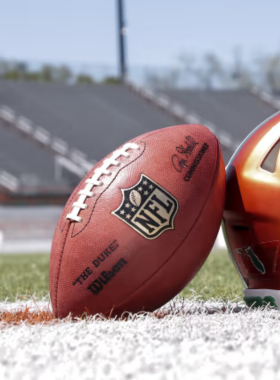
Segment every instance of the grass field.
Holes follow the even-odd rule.
[[[49,294],[48,283],[49,254],[25,254],[19,255],[0,255],[0,300],[6,300],[13,301],[18,297],[25,299],[29,299],[31,294],[35,294],[39,299]],[[224,251],[213,251],[204,265],[198,274],[188,286],[182,291],[181,295],[185,297],[189,297],[193,295],[194,290],[197,296],[204,300],[212,298],[227,300],[232,300],[242,297],[242,292],[243,286],[234,268],[227,255]]]

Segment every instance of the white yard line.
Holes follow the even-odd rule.
[[[139,316],[125,322],[112,320],[108,321],[91,320],[74,323],[69,322],[46,326],[41,325],[33,326],[24,325],[17,327],[11,327],[0,330],[0,378],[10,380],[22,379],[26,380],[99,379],[113,380],[124,379],[173,379],[275,379],[280,377],[280,311],[270,310],[249,310],[242,304],[224,304],[220,302],[186,302],[183,306],[177,301],[172,307],[175,313],[183,309],[186,314],[170,315],[162,319],[157,319],[150,314]],[[19,303],[13,304],[1,304],[0,309],[19,308]],[[44,302],[39,305],[45,308],[48,303]],[[26,305],[21,302],[21,308]]]
[[[185,299],[178,297],[161,308],[160,311],[166,312],[171,315],[178,315],[178,313],[192,313],[190,314],[199,313],[204,313],[208,314],[225,312],[238,312],[246,308],[244,302],[235,302],[237,303],[219,301],[211,299],[207,301],[202,301],[197,298],[189,299]],[[38,307],[42,309],[47,309],[51,310],[51,304],[49,301],[49,296],[39,300],[34,296],[33,300],[31,299],[27,301],[19,300],[15,302],[4,301],[0,302],[0,311],[15,311],[21,310],[27,307],[32,311],[36,311]]]
[[[41,310],[48,309],[46,310],[51,310],[51,303],[43,300],[39,301],[38,300],[32,301],[34,300],[31,300],[27,301],[7,302],[0,302],[0,312],[8,311],[12,311],[16,312],[22,310],[23,310],[27,307],[28,307],[30,311],[35,311],[39,308]]]

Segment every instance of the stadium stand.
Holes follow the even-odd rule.
[[[8,192],[17,193],[19,188],[22,193],[52,194],[56,193],[68,195],[93,164],[121,144],[135,136],[152,130],[181,122],[200,122],[205,124],[217,134],[221,141],[226,163],[242,139],[257,125],[276,111],[279,102],[267,101],[257,91],[253,93],[245,90],[210,91],[198,90],[167,90],[163,93],[146,89],[138,88],[132,85],[67,85],[55,83],[42,83],[22,81],[10,81],[0,80],[0,186]]]
[[[174,124],[174,120],[121,86],[69,86],[56,84],[21,82],[12,82],[0,80],[0,204],[11,207],[2,207],[0,211],[0,253],[49,251],[53,232],[56,224],[63,205],[75,186],[94,163],[130,138],[151,130]],[[41,205],[53,205],[53,207],[37,207]],[[29,207],[19,207],[28,203]],[[30,206],[37,204],[35,208]]]
[[[67,184],[61,178],[55,178],[54,173],[54,160],[46,151],[33,144],[28,140],[22,138],[16,134],[12,133],[6,128],[0,128],[0,155],[1,169],[3,169],[7,172],[12,174],[21,185],[36,186],[43,188],[47,188],[51,185],[59,189]]]
[[[226,163],[238,145],[257,125],[279,110],[279,101],[272,102],[268,102],[261,98],[257,92],[254,93],[248,90],[172,90],[165,91],[164,95],[176,102],[182,106],[198,115],[201,115],[205,120],[209,120],[217,129],[216,133],[220,139],[222,146],[224,137],[230,138],[228,139],[234,142],[233,147],[233,151],[226,149],[224,143],[223,150]]]
[[[72,190],[88,170],[95,163],[115,148],[133,137],[152,130],[180,123],[203,123],[215,132],[221,141],[226,163],[241,140],[258,124],[278,110],[280,101],[258,90],[250,91],[241,90],[230,91],[168,90],[164,93],[145,88],[139,88],[129,82],[125,85],[66,85],[55,83],[46,83],[0,80],[0,206],[0,252],[34,251],[49,250],[52,235],[61,209]],[[29,207],[19,207],[28,203]]]
[[[19,115],[23,115],[52,134],[65,141],[73,147],[79,150],[90,160],[98,160],[130,138],[145,132],[173,124],[174,120],[158,111],[134,95],[123,86],[117,85],[96,85],[92,86],[82,85],[71,86],[56,84],[0,81],[0,104],[9,106]]]

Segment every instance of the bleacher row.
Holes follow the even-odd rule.
[[[64,191],[69,192],[94,163],[123,143],[133,137],[152,130],[184,122],[200,122],[209,126],[220,138],[223,148],[225,159],[227,161],[239,143],[250,131],[262,121],[277,111],[276,106],[247,91],[168,90],[161,94],[155,90],[139,89],[134,86],[108,85],[69,85],[0,80],[0,176],[2,187],[7,186],[9,191],[26,190]]]
[[[154,89],[139,88],[131,84],[121,85],[70,85],[0,80],[0,206],[0,252],[32,251],[49,250],[52,236],[62,206],[73,189],[88,170],[96,162],[129,139],[152,130],[176,124],[191,123],[201,123],[207,125],[220,139],[226,163],[238,145],[254,127],[278,110],[280,101],[259,91],[240,90],[216,91],[192,90],[174,90],[158,91]],[[32,204],[48,204],[57,207],[31,207]],[[24,203],[30,206],[25,208],[18,207]],[[223,241],[220,233],[218,240]],[[8,204],[14,207],[4,207]]]
[[[5,172],[16,178],[24,188],[28,183],[36,187],[59,189],[69,186],[71,190],[84,174],[84,172],[79,173],[77,169],[81,167],[81,161],[90,166],[112,150],[130,138],[148,131],[174,124],[173,120],[149,105],[122,86],[69,86],[54,84],[0,81],[0,103],[2,107],[0,127],[0,172]],[[56,149],[48,149],[47,142],[51,139]],[[62,154],[61,146],[70,152],[66,155]],[[60,152],[56,150],[59,142]]]

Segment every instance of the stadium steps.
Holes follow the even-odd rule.
[[[119,85],[78,85],[72,86],[60,84],[36,83],[20,81],[16,82],[10,82],[2,80],[0,84],[0,104],[4,104],[14,109],[17,113],[31,120],[36,125],[41,126],[51,134],[65,141],[71,146],[84,153],[89,161],[97,161],[128,140],[143,133],[171,125],[175,123],[175,119],[167,116],[152,107],[143,100],[130,92],[126,87]]]
[[[179,90],[166,90],[165,94],[171,98],[202,116],[207,120],[211,120],[211,122],[221,130],[225,130],[231,137],[233,141],[240,142],[256,127],[271,115],[278,111],[275,105],[266,103],[261,99],[252,94],[250,90]],[[223,150],[226,162],[229,160],[231,152]]]

